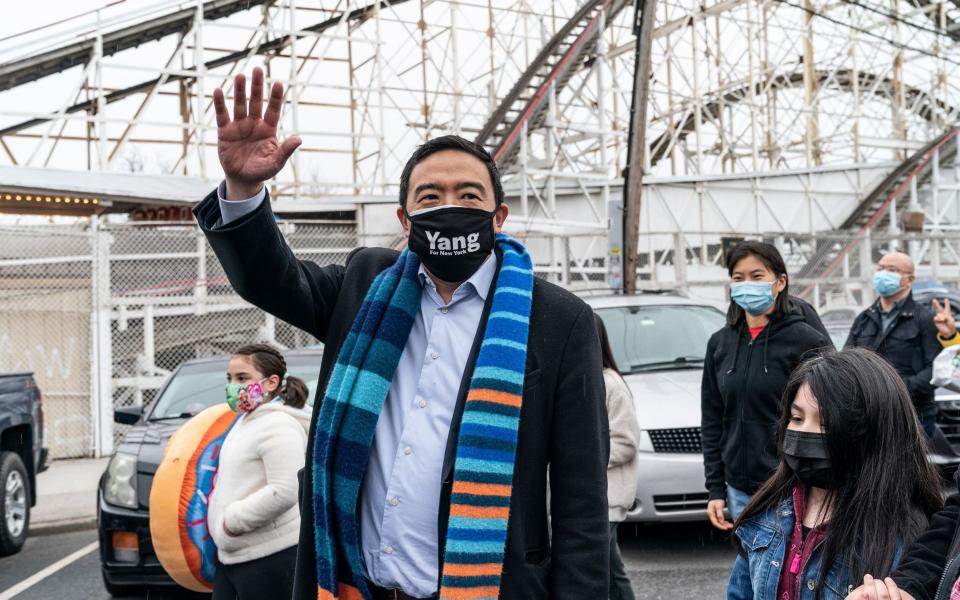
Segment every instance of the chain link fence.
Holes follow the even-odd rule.
[[[2,227],[0,231],[0,319],[0,374],[32,372],[42,392],[45,418],[45,437],[53,458],[90,455],[93,442],[90,359],[92,348],[92,278],[93,238],[85,228],[67,227]]]
[[[148,404],[156,395],[168,374],[181,363],[194,358],[227,354],[242,345],[261,340],[287,349],[318,344],[316,339],[252,307],[236,295],[199,229],[193,225],[92,224],[86,227],[50,226],[0,229],[3,240],[0,259],[0,373],[32,371],[44,396],[45,441],[53,459],[108,454],[128,429],[111,421],[115,407]],[[282,222],[279,227],[298,256],[322,264],[341,263],[358,243],[353,223]]]
[[[84,226],[0,227],[0,373],[32,371],[43,393],[47,444],[53,458],[108,454],[127,430],[111,421],[114,407],[144,405],[153,400],[169,373],[187,359],[228,354],[243,344],[262,340],[288,349],[316,345],[316,339],[250,306],[236,295],[198,227],[180,224],[91,224]],[[802,295],[818,308],[861,307],[874,300],[870,284],[878,258],[892,249],[910,253],[916,261],[918,278],[955,286],[960,280],[960,231],[919,234],[884,235],[822,234],[752,236],[778,245],[787,263],[793,294]],[[722,300],[728,278],[723,263],[724,234],[657,233],[641,236],[638,263],[639,289],[677,289]],[[532,234],[519,236],[533,256],[536,275],[574,290],[607,290],[606,237],[598,234],[570,236]],[[357,245],[396,245],[403,241],[394,234],[358,237],[353,222],[279,222],[279,227],[297,256],[324,265],[343,262]]]

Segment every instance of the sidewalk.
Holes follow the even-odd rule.
[[[38,476],[37,487],[37,504],[31,509],[30,535],[40,535],[70,530],[91,529],[96,526],[96,498],[98,482],[110,458],[99,459],[72,459],[53,461],[47,470]]]

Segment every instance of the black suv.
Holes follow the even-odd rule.
[[[121,442],[101,478],[98,491],[98,526],[103,580],[107,591],[114,596],[130,595],[145,587],[175,588],[175,583],[163,569],[155,555],[150,534],[148,506],[153,476],[163,455],[167,441],[177,429],[191,417],[206,408],[225,401],[225,377],[229,356],[194,360],[181,364],[167,379],[156,398],[145,410],[141,407],[123,407],[115,410],[114,419],[119,424],[133,425]],[[320,349],[290,350],[284,353],[289,374],[303,379],[310,388],[309,398],[312,403],[318,381],[322,354]]]
[[[36,504],[36,475],[46,468],[47,458],[47,449],[43,448],[43,424],[42,395],[31,373],[0,375],[0,556],[14,554],[22,548],[28,534],[31,507]]]

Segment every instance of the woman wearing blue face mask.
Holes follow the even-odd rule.
[[[799,304],[789,297],[789,283],[785,265],[779,251],[771,244],[749,241],[737,246],[728,259],[731,299],[726,326],[711,337],[706,352],[701,391],[702,433],[706,486],[709,493],[708,515],[714,527],[728,531],[734,526],[724,518],[724,507],[735,520],[753,495],[777,468],[776,439],[777,424],[782,407],[782,395],[791,374],[807,355],[831,346],[828,338],[808,323]]]

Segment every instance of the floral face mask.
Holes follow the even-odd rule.
[[[268,400],[261,383],[267,379],[265,378],[260,381],[252,384],[227,383],[226,388],[226,401],[231,410],[236,412],[249,413]]]

